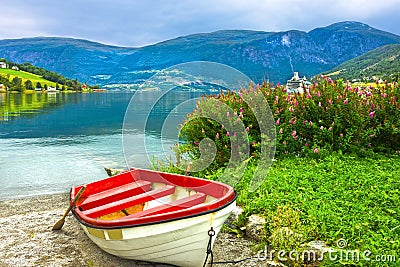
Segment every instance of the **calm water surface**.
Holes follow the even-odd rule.
[[[126,164],[122,144],[122,128],[126,109],[134,92],[108,92],[106,93],[64,93],[44,94],[40,93],[28,94],[0,94],[0,199],[66,192],[74,185],[85,183],[107,177],[103,167],[126,168]],[[162,136],[164,146],[172,146],[176,141],[175,131],[178,125],[169,125],[170,131],[163,129],[162,134],[163,120],[175,106],[186,99],[198,97],[201,93],[177,92],[169,93],[157,103],[153,103],[152,92],[137,92],[141,94],[140,103],[143,107],[155,104],[150,117],[149,123],[146,127],[146,151],[130,149],[127,156],[130,160],[134,159],[135,166],[149,169],[148,158],[153,156],[162,158],[165,154],[160,146],[160,140]],[[140,140],[144,130],[139,128],[131,130],[132,140]],[[182,111],[178,116],[182,117],[194,107]],[[142,115],[139,108],[138,116]]]

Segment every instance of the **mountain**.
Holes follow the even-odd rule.
[[[266,79],[275,82],[284,82],[292,76],[293,71],[298,71],[302,75],[311,76],[329,70],[342,63],[383,45],[400,43],[400,36],[375,29],[365,24],[357,22],[340,22],[329,26],[315,29],[309,32],[298,31],[274,32],[247,31],[241,30],[228,30],[184,36],[152,45],[138,48],[119,47],[105,45],[84,40],[63,38],[33,38],[10,40],[0,40],[0,56],[19,63],[28,61],[36,65],[91,84],[100,84],[104,85],[128,83],[139,83],[153,74],[155,70],[159,70],[180,63],[191,61],[212,61],[225,64],[238,69],[257,82]]]
[[[340,79],[349,80],[358,79],[366,81],[373,81],[378,78],[384,80],[394,81],[399,79],[400,71],[400,44],[393,44],[380,47],[355,58],[345,62],[334,68],[330,71],[322,74],[327,74],[336,79]]]

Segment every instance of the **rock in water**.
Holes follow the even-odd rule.
[[[110,177],[113,176],[114,176],[126,170],[121,169],[118,169],[108,168],[106,167],[104,168],[107,173]]]

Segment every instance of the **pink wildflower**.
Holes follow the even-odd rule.
[[[319,153],[319,149],[317,148],[314,149],[314,154],[318,154]]]
[[[283,129],[281,128],[280,128],[279,133],[282,134],[283,133]]]
[[[246,127],[245,131],[246,129],[246,132],[249,132],[249,127]]]
[[[369,117],[372,118],[375,116],[375,111],[373,111],[369,113]]]
[[[280,118],[278,118],[277,122],[276,120],[276,125],[280,125]]]

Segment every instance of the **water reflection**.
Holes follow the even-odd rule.
[[[174,116],[183,115],[191,111],[191,108],[177,111],[174,107],[189,98],[196,96],[188,92],[174,92],[166,95],[155,104],[149,118],[143,118],[143,108],[153,104],[154,92],[139,92],[141,101],[135,112],[130,131],[124,132],[133,142],[131,150],[125,156],[122,145],[122,126],[126,109],[134,93],[130,92],[83,93],[26,94],[0,94],[0,167],[0,199],[13,197],[62,192],[67,192],[72,185],[85,183],[106,177],[103,167],[126,168],[126,161],[135,162],[135,167],[149,168],[148,159],[154,157],[161,158],[165,156],[162,145],[168,152],[175,142],[176,131],[164,131],[170,127],[175,130],[179,124],[162,127],[165,119],[172,110]],[[135,126],[135,120],[148,119],[145,131],[146,149],[142,149],[136,144],[143,141],[144,130]]]
[[[66,94],[62,94],[54,92],[48,93],[35,92],[27,94],[15,93],[0,93],[0,121],[8,121],[18,116],[33,116],[40,112],[44,112],[50,109],[56,108],[61,105],[66,101]]]

